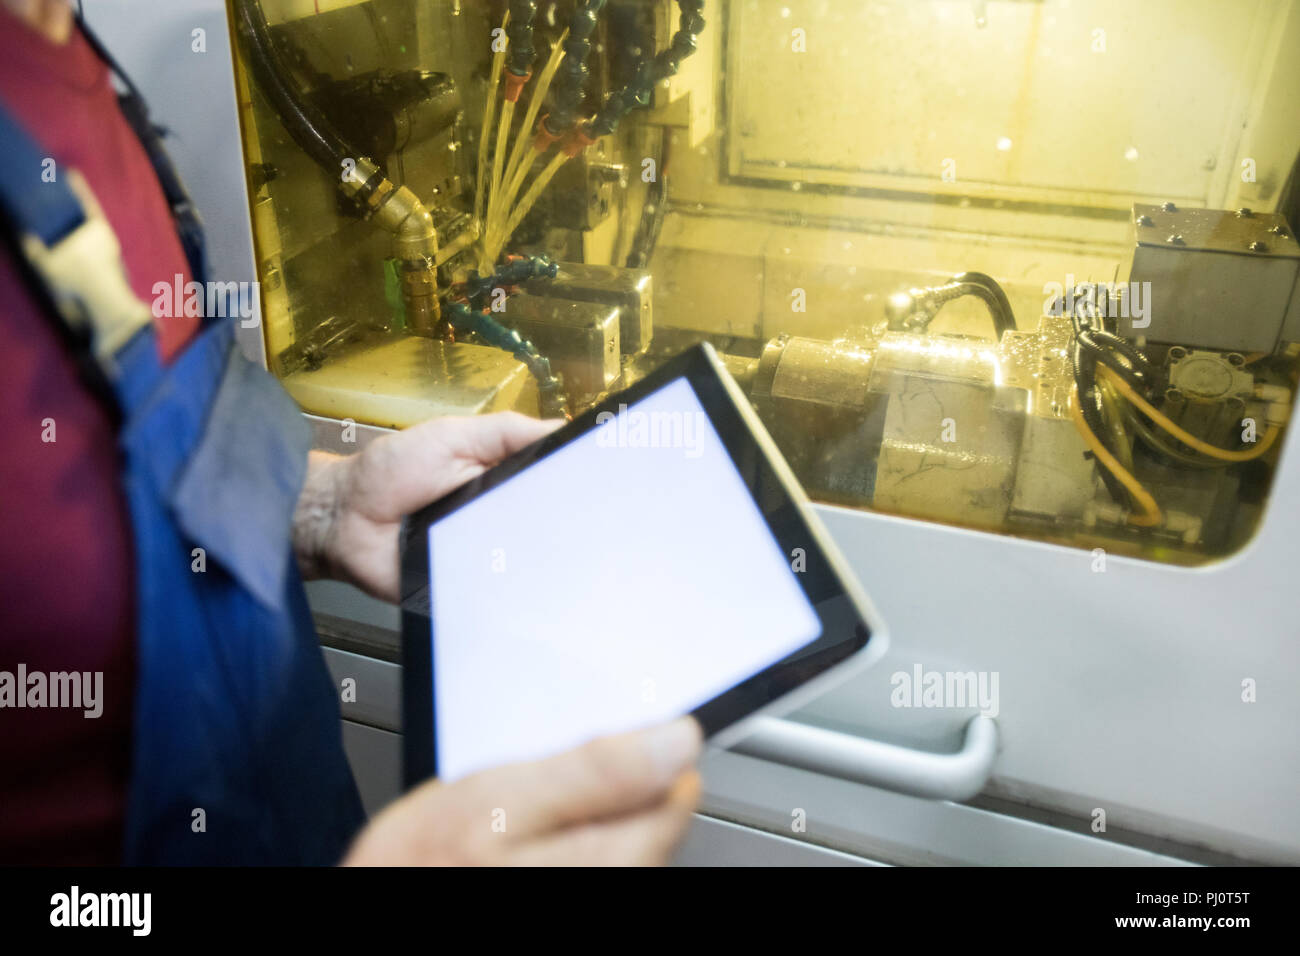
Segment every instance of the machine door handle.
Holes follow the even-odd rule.
[[[962,750],[952,754],[939,754],[915,750],[779,718],[757,717],[754,732],[730,748],[734,752],[837,778],[931,799],[962,801],[977,795],[989,780],[998,747],[997,725],[993,718],[977,715],[967,722]]]

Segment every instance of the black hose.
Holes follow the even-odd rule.
[[[1154,384],[1159,374],[1155,365],[1136,346],[1113,332],[1097,329],[1086,330],[1088,338],[1094,343],[1108,346],[1127,358],[1140,377],[1150,385]]]
[[[661,135],[661,146],[659,163],[655,180],[648,189],[639,224],[633,238],[625,263],[626,268],[643,269],[647,267],[652,256],[666,217],[668,201],[668,171],[671,143],[671,136],[664,131]]]
[[[345,161],[356,161],[362,157],[315,107],[308,102],[296,85],[274,46],[269,26],[258,0],[235,0],[239,31],[247,46],[252,71],[259,88],[271,105],[295,143],[311,158],[340,181]]]
[[[1085,330],[1079,333],[1076,340],[1095,360],[1103,363],[1138,391],[1146,392],[1152,382],[1147,373],[1121,360],[1127,357],[1099,344],[1095,338],[1096,333]]]
[[[1151,451],[1184,467],[1206,470],[1229,467],[1233,462],[1203,457],[1180,449],[1170,440],[1165,439],[1146,422],[1140,412],[1131,406],[1127,406],[1125,413],[1125,418],[1133,432]]]
[[[1008,298],[998,282],[986,274],[977,272],[965,272],[956,276],[953,281],[970,287],[967,291],[982,300],[988,308],[994,325],[996,339],[1000,340],[1004,332],[1016,330],[1014,314]]]
[[[1095,354],[1086,351],[1076,337],[1071,357],[1080,411],[1086,425],[1101,444],[1114,454],[1114,450],[1106,443],[1107,434],[1098,405],[1095,375]],[[1099,464],[1098,471],[1108,492],[1115,503],[1124,506],[1131,506],[1130,498],[1122,484],[1110,471]]]

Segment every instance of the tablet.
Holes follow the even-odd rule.
[[[636,729],[689,713],[699,721],[710,744],[723,747],[744,738],[749,717],[798,707],[884,652],[881,625],[750,405],[709,345],[692,347],[642,380],[405,520],[401,531],[405,774],[408,786],[432,775],[450,781],[490,767],[551,756],[596,737]]]

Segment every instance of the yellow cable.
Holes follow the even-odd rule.
[[[1111,369],[1099,364],[1099,370],[1107,381],[1165,431],[1190,448],[1215,459],[1231,462],[1243,462],[1255,459],[1266,453],[1279,438],[1280,430],[1276,425],[1270,425],[1253,449],[1237,451],[1223,449],[1205,442],[1184,430],[1156,409],[1123,379]]]
[[[535,158],[539,154],[530,142],[525,160],[521,162],[514,176],[510,178],[503,190],[504,201],[491,210],[487,227],[487,237],[486,245],[490,247],[500,238],[497,248],[503,247],[507,237],[500,235],[509,219],[517,195],[532,167]]]
[[[1132,472],[1134,468],[1130,440],[1124,425],[1124,400],[1107,380],[1100,380],[1097,384],[1102,402],[1102,418],[1110,435],[1118,459],[1125,469]]]
[[[487,174],[487,151],[491,125],[495,114],[496,95],[504,63],[507,44],[502,42],[500,50],[495,51],[492,63],[492,70],[487,97],[485,102],[483,121],[481,128],[477,169],[475,207],[475,220],[482,222],[483,214],[484,187]],[[509,21],[509,10],[507,9],[502,25],[503,32]]]
[[[506,141],[508,140],[516,102],[507,99],[503,102],[498,127],[498,132],[494,152],[491,187],[488,199],[488,219],[492,219],[494,210],[502,204],[503,197],[501,193],[503,165],[506,151]]]
[[[526,161],[521,163],[513,175],[507,175],[507,181],[503,193],[504,201],[494,209],[488,224],[488,231],[491,236],[495,236],[504,226],[509,217],[509,213],[521,186],[531,168],[534,159],[537,154],[530,141]]]
[[[567,28],[553,47],[547,61],[530,95],[529,104],[524,120],[506,166],[499,201],[490,201],[487,224],[483,236],[481,267],[491,267],[509,235],[497,239],[508,220],[511,209],[537,154],[533,130],[537,115],[544,101],[555,74],[565,55],[563,44],[569,33]]]
[[[1114,456],[1101,442],[1088,425],[1082,414],[1080,397],[1076,386],[1072,392],[1070,404],[1071,417],[1078,431],[1097,461],[1111,473],[1125,487],[1141,510],[1138,514],[1130,512],[1127,518],[1128,523],[1141,527],[1155,527],[1162,523],[1161,510],[1153,497],[1130,472],[1126,470]]]
[[[532,144],[537,115],[547,95],[554,76],[564,57],[563,45],[570,31],[566,28],[553,47],[546,63],[530,95],[529,105],[518,137],[506,165],[505,179],[508,184],[514,182],[516,174],[524,155],[524,149]],[[521,183],[515,183],[513,192],[507,187],[506,195],[511,203]]]
[[[541,193],[569,157],[564,151],[555,154],[551,161],[537,176],[511,215],[503,230],[495,235],[485,250],[491,262],[495,262],[501,249],[536,202]]]

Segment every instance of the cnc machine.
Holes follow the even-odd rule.
[[[121,2],[87,0],[87,17],[128,65],[178,61],[195,24],[207,27],[210,52],[182,81],[215,102],[222,138],[183,137],[176,151],[199,204],[220,204],[215,273],[260,283],[260,322],[240,334],[312,419],[319,446],[349,452],[371,435],[432,417],[512,410],[543,417],[573,416],[699,340],[717,347],[881,609],[894,640],[886,663],[796,715],[795,724],[944,760],[989,746],[973,782],[945,790],[835,771],[814,740],[711,757],[703,819],[684,857],[899,862],[1300,862],[1299,623],[1289,592],[1300,552],[1300,471],[1288,425],[1300,371],[1300,65],[1300,6],[1292,0],[1075,0],[240,0],[183,2],[149,27],[120,22]],[[315,594],[336,672],[377,667],[348,739],[369,797],[392,790],[389,749],[397,725],[388,612],[327,588]],[[998,675],[994,743],[972,741],[974,707],[900,705],[897,674]],[[162,119],[183,130],[177,94],[145,87]]]

